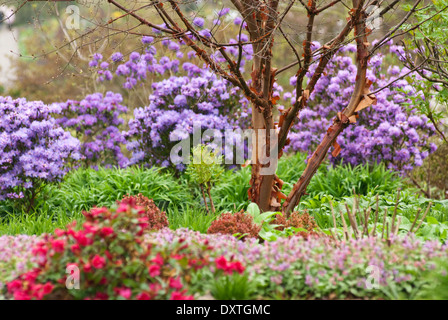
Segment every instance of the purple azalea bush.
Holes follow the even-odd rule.
[[[359,112],[359,117],[356,124],[351,125],[343,131],[337,140],[342,149],[337,157],[328,156],[333,164],[341,163],[355,165],[363,163],[385,163],[387,167],[401,173],[411,170],[415,166],[421,166],[424,159],[437,148],[435,144],[429,142],[429,137],[435,134],[435,129],[426,116],[417,114],[408,110],[407,105],[411,103],[408,95],[420,95],[405,78],[395,82],[375,95],[377,99],[377,103]],[[356,67],[352,58],[346,56],[336,55],[328,64],[325,72],[315,86],[315,90],[310,96],[308,107],[300,112],[298,122],[288,137],[292,140],[287,150],[296,151],[313,152],[331,124],[332,119],[347,106],[352,93],[356,75]],[[370,59],[367,78],[372,82],[371,91],[381,88],[409,72],[407,68],[401,69],[397,66],[390,66],[385,73],[382,69],[383,61],[387,54],[379,53]],[[395,55],[401,51],[401,47],[389,43],[389,55]],[[341,48],[340,53],[356,52],[356,47],[352,44]],[[295,92],[283,94],[284,100],[289,100],[295,96]],[[291,84],[295,85],[296,77],[291,77]],[[311,68],[311,74],[317,66],[315,63]],[[315,47],[320,46],[315,42]]]
[[[14,100],[10,97],[0,97],[0,200],[20,198],[26,200],[29,208],[31,208],[35,197],[43,185],[61,180],[68,170],[67,163],[72,160],[78,160],[82,157],[79,152],[79,140],[75,138],[68,132],[63,130],[52,116],[52,113],[60,113],[60,107],[56,105],[47,105],[39,101],[28,101],[23,98]]]
[[[145,46],[145,53],[132,52],[126,62],[121,53],[114,53],[110,58],[110,62],[103,61],[103,57],[96,55],[90,65],[98,68],[98,81],[109,81],[114,76],[110,69],[115,68],[114,75],[123,79],[123,87],[128,90],[133,88],[150,77],[160,77],[167,73],[175,75],[152,83],[152,93],[149,97],[149,106],[134,109],[134,118],[128,122],[129,130],[125,133],[127,149],[133,153],[129,163],[136,164],[155,165],[165,167],[170,166],[169,158],[172,147],[180,140],[188,137],[193,134],[194,123],[199,123],[202,131],[209,129],[218,130],[224,135],[223,129],[247,128],[249,124],[248,114],[250,110],[249,103],[239,89],[234,87],[208,70],[205,66],[200,67],[188,61],[181,64],[180,59],[185,57],[180,44],[165,38],[160,42],[179,59],[170,59],[166,56],[156,59],[157,50],[153,44],[155,38],[149,37],[143,37],[142,42]],[[246,60],[251,57],[251,46],[244,46],[244,58],[241,65],[243,69]],[[223,57],[218,54],[213,56],[218,62],[222,62]],[[238,56],[238,49],[232,48],[229,53]],[[194,58],[194,52],[189,52],[185,58],[189,59]],[[203,20],[196,18],[196,24],[201,25]],[[238,139],[237,134],[232,137],[234,143]],[[183,170],[183,165],[179,164],[176,169]]]
[[[128,111],[127,107],[122,105],[123,98],[120,93],[107,92],[104,96],[100,93],[95,93],[87,96],[81,101],[68,100],[66,103],[59,103],[62,117],[57,119],[57,123],[66,129],[75,131],[77,136],[81,142],[81,150],[86,166],[96,166],[100,165],[107,166],[117,165],[121,167],[127,167],[129,160],[122,152],[121,147],[126,141],[120,129],[125,122],[120,116],[124,115]]]

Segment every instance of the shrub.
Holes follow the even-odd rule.
[[[417,114],[414,110],[407,110],[407,106],[411,101],[408,96],[420,94],[405,79],[401,79],[376,94],[377,103],[359,113],[355,125],[350,126],[343,131],[336,141],[342,148],[338,157],[330,156],[330,162],[335,163],[349,163],[353,165],[364,163],[375,163],[384,162],[389,169],[393,169],[403,173],[409,171],[415,166],[421,166],[424,159],[437,148],[435,144],[428,141],[428,137],[434,135],[436,129],[426,116]],[[316,84],[315,89],[310,96],[308,107],[301,111],[299,115],[299,121],[294,127],[289,137],[291,141],[289,150],[312,152],[325,134],[334,116],[346,106],[352,94],[356,75],[356,67],[352,58],[337,54],[328,64],[324,73]],[[409,71],[406,67],[401,69],[397,66],[391,66],[384,72],[381,67],[386,54],[378,53],[369,60],[370,69],[367,76],[369,80],[373,82],[372,91],[381,88]],[[396,58],[398,52],[404,48],[391,44],[389,49],[392,56]],[[357,51],[354,45],[349,45],[341,49],[342,53]],[[295,92],[283,94],[284,100],[295,99]],[[311,75],[318,65],[314,63],[310,68]],[[297,77],[291,77],[291,84],[295,84]]]
[[[261,229],[261,226],[254,223],[252,215],[246,214],[243,210],[234,214],[230,213],[224,213],[213,222],[207,232],[209,234],[217,234],[215,233],[235,235],[239,238],[243,239],[250,238],[258,238],[258,235]]]
[[[316,236],[319,234],[314,230],[318,227],[313,217],[309,215],[308,211],[305,209],[301,215],[298,211],[292,213],[288,219],[284,216],[279,214],[275,216],[275,220],[273,220],[270,224],[279,225],[276,229],[282,231],[286,228],[296,228],[304,231],[298,231],[294,232],[294,234],[302,237],[307,238],[312,235],[312,236]]]
[[[73,130],[82,143],[81,150],[86,166],[96,166],[100,165],[105,166],[118,165],[121,167],[126,167],[129,161],[124,155],[121,150],[121,145],[126,142],[120,130],[120,126],[125,122],[119,116],[127,113],[127,107],[121,105],[123,99],[121,95],[108,91],[104,97],[101,93],[90,94],[81,101],[68,100],[66,103],[59,103],[62,117],[56,120],[62,127]]]
[[[157,206],[155,205],[153,200],[148,198],[144,196],[141,193],[136,196],[131,196],[127,195],[123,197],[123,201],[132,201],[138,206],[143,208],[148,219],[147,224],[148,222],[148,230],[158,230],[169,226],[168,219],[165,212],[161,212]],[[117,200],[117,203],[121,202]]]
[[[129,130],[125,134],[127,141],[127,148],[133,153],[129,163],[133,164],[142,163],[146,165],[155,165],[164,167],[173,166],[170,162],[170,154],[173,147],[181,140],[189,137],[196,129],[196,133],[202,135],[203,130],[210,129],[222,130],[249,125],[249,103],[239,88],[233,88],[229,82],[215,75],[204,67],[200,67],[190,62],[186,62],[181,65],[180,60],[184,55],[181,46],[170,40],[163,40],[161,44],[174,53],[178,59],[170,59],[167,55],[156,59],[157,51],[153,43],[154,39],[150,37],[143,37],[142,42],[145,49],[144,53],[132,52],[127,59],[119,52],[112,55],[109,60],[105,61],[103,56],[96,54],[89,65],[98,69],[98,81],[109,81],[115,76],[123,79],[123,87],[129,90],[134,88],[150,77],[163,75],[167,73],[172,74],[169,78],[153,82],[148,106],[134,110],[134,119],[129,120]],[[180,171],[186,168],[182,163],[175,163]],[[231,49],[232,54],[238,57],[238,50]],[[250,50],[252,45],[245,45],[245,50]],[[188,59],[192,60],[194,55],[188,53]],[[195,127],[196,123],[200,124],[200,128]],[[244,61],[249,55],[244,54]]]
[[[210,265],[209,257],[212,249],[205,241],[194,245],[185,245],[184,240],[179,239],[166,246],[150,240],[146,240],[143,236],[149,225],[145,210],[137,206],[132,197],[119,204],[116,209],[97,208],[85,213],[86,221],[78,232],[71,225],[67,230],[56,230],[53,236],[47,235],[32,250],[38,261],[37,267],[8,282],[6,296],[16,299],[139,299],[143,300],[154,299],[193,299],[186,289],[194,274],[199,270]],[[217,257],[214,268],[215,272],[230,274],[235,271],[242,272],[244,268],[239,261],[228,262],[223,258]],[[66,287],[78,286],[77,279],[79,279],[79,290],[71,290]],[[83,276],[77,278],[81,271]],[[224,264],[218,262],[224,260]]]
[[[68,170],[67,162],[80,159],[79,148],[79,141],[57,125],[55,119],[51,117],[51,113],[59,111],[57,106],[49,106],[37,101],[26,101],[26,99],[18,99],[14,100],[10,97],[0,97],[0,200],[9,199],[21,199],[26,211],[30,211],[34,205],[35,198],[45,185],[62,179]]]

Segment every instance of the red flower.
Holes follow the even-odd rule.
[[[153,277],[160,275],[160,266],[158,265],[151,265],[148,269],[150,276]]]
[[[46,295],[52,292],[52,291],[54,287],[50,282],[48,282],[42,287],[42,291],[44,295]]]
[[[138,294],[136,297],[137,300],[151,300],[151,296],[146,292],[141,292],[143,293]]]
[[[179,289],[181,289],[183,286],[179,279],[180,278],[170,278],[169,280],[169,284],[170,288]]]
[[[53,240],[51,243],[51,245],[55,252],[63,252],[65,247],[65,241],[63,240]]]
[[[125,298],[126,299],[130,299],[132,294],[132,292],[130,288],[122,287],[120,288],[115,288],[114,291],[119,295]]]
[[[228,267],[227,265],[227,261],[225,257],[223,256],[221,256],[217,258],[216,257],[215,261],[217,269],[221,269],[225,271],[226,271]]]
[[[100,233],[102,237],[106,237],[114,233],[114,229],[110,227],[103,227],[100,231]]]
[[[75,244],[71,246],[71,251],[75,254],[80,254],[81,250],[80,246],[78,245],[80,244]]]
[[[241,263],[240,261],[237,261],[230,264],[227,271],[230,272],[235,271],[241,274],[244,272],[245,268]]]
[[[9,293],[13,293],[18,290],[22,288],[22,284],[20,280],[16,280],[12,281],[7,284],[7,288]]]
[[[99,300],[106,300],[110,297],[105,293],[101,292],[97,292],[94,298],[94,299]]]
[[[97,269],[101,269],[105,267],[106,263],[105,259],[102,257],[98,255],[95,255],[91,261],[92,266],[96,268]]]
[[[157,253],[157,256],[151,260],[153,262],[160,266],[163,265],[164,261],[160,254],[161,253]]]
[[[92,272],[92,265],[90,263],[86,263],[83,268],[84,272],[88,273]]]
[[[73,236],[74,238],[80,246],[85,246],[89,245],[92,241],[91,239],[87,238],[83,231],[77,231]]]
[[[34,271],[31,271],[23,275],[24,280],[28,282],[34,283],[34,282],[38,275],[38,273],[35,269]]]
[[[31,300],[31,297],[26,292],[22,291],[17,291],[15,292],[14,293],[14,300]]]
[[[170,298],[170,300],[193,300],[193,297],[191,296],[185,296],[183,295],[184,291],[183,292],[179,292],[175,291],[176,292],[173,292]]]

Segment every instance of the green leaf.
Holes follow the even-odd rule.
[[[249,204],[246,211],[254,217],[254,220],[259,214],[260,216],[260,210],[257,204],[252,202],[252,203]]]
[[[439,224],[438,220],[433,217],[427,217],[426,220],[427,223],[431,225],[437,225]]]

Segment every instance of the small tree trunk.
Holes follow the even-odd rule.
[[[210,200],[211,210],[214,215],[216,211],[215,212],[215,207],[212,199],[210,189],[211,191],[211,185],[209,184],[207,188],[208,195]]]
[[[203,186],[204,185],[200,184],[200,187],[202,194],[204,202],[207,212],[207,214],[211,214],[210,213],[207,202]]]

